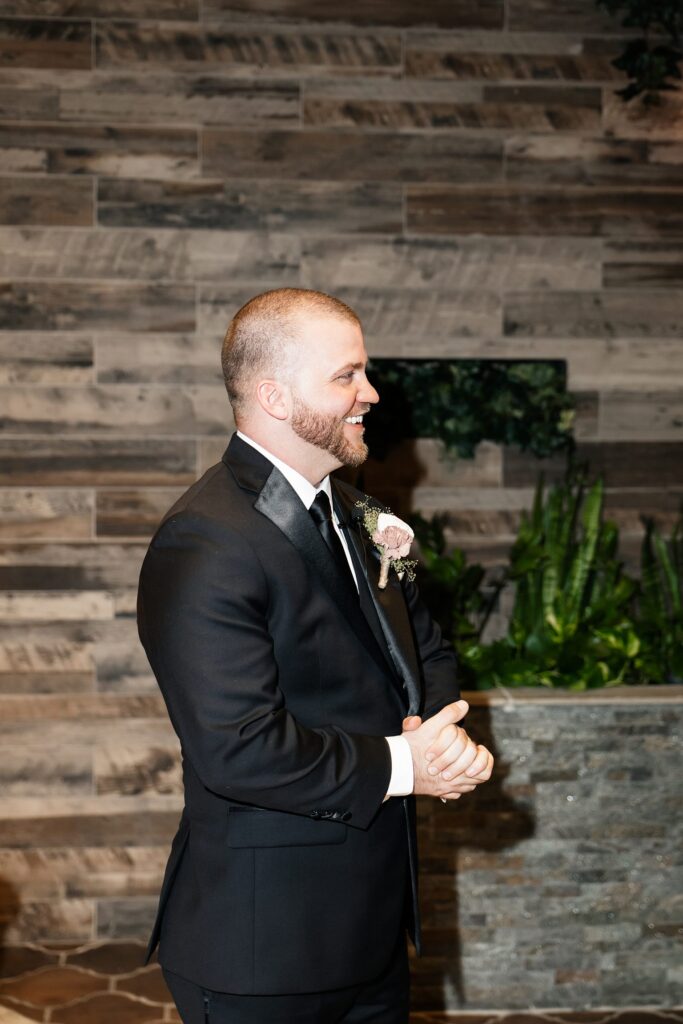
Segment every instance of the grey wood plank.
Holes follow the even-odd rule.
[[[391,4],[369,0],[328,0],[323,5],[315,0],[205,0],[202,7],[204,20],[235,22],[241,19],[258,21],[267,24],[270,19],[299,21],[305,23],[336,22],[366,26],[384,25],[408,28],[422,26],[432,26],[492,29],[503,26],[503,0],[467,0],[454,4],[448,0],[429,0],[418,5],[410,0],[392,0]]]
[[[203,124],[247,125],[276,127],[300,124],[300,86],[298,81],[289,79],[240,79],[222,73],[220,67],[208,72],[200,67],[197,71],[184,73],[160,70],[132,69],[128,71],[41,69],[0,69],[0,118],[9,121],[40,120],[101,123],[120,126],[130,123],[196,128]]]
[[[256,182],[249,180],[205,180],[197,182],[129,181],[106,178],[99,181],[98,222],[104,226],[199,228],[248,231],[261,230],[280,232],[293,231],[315,234],[336,232],[347,233],[398,232],[403,228],[401,187],[393,183],[366,183],[350,184],[323,182]]]
[[[623,34],[619,19],[603,10],[596,7],[592,0],[569,0],[559,5],[552,0],[509,0],[508,11],[508,29],[512,31],[537,31],[541,26],[544,32],[561,31]]]
[[[602,392],[614,389],[632,390],[679,391],[683,374],[683,348],[678,337],[662,338],[649,336],[645,338],[626,338],[609,336],[603,339],[592,337],[560,342],[563,354],[567,356],[568,373],[568,386],[571,391],[597,388]],[[558,346],[557,340],[551,340],[545,344]]]
[[[97,748],[94,753],[94,779],[97,793],[105,795],[110,793],[133,796],[143,793],[182,794],[182,778],[180,749],[178,742],[164,746],[141,746],[110,744]]]
[[[41,940],[47,934],[54,936],[56,940],[84,943],[90,939],[96,927],[96,917],[94,901],[85,899],[28,899],[22,902],[20,911],[8,925],[4,937],[7,943],[31,943]]]
[[[92,27],[90,21],[63,21],[32,17],[23,19],[17,17],[7,18],[0,17],[0,66],[18,67],[87,68],[92,67]],[[35,3],[31,14],[37,13]],[[14,9],[10,13],[19,13]]]
[[[202,164],[204,173],[212,178],[224,175],[248,178],[314,179],[328,181],[478,181],[485,177],[493,181],[502,177],[502,147],[499,141],[463,138],[446,135],[344,132],[332,131],[306,131],[305,136],[293,131],[262,132],[248,131],[225,131],[208,129],[203,133]]]
[[[427,185],[407,186],[407,231],[430,234],[481,233],[487,234],[568,235],[626,237],[653,237],[683,234],[683,190],[666,188],[644,192],[601,187],[540,190],[524,186],[485,186],[477,189],[465,186],[440,187]]]
[[[91,692],[94,687],[94,674],[90,672],[0,672],[0,694],[39,693],[47,693],[60,692],[64,693]]]
[[[618,287],[677,288],[683,281],[683,241],[679,239],[659,241],[642,241],[639,245],[626,239],[606,242],[603,266],[603,283],[606,288]]]
[[[501,332],[501,299],[495,294],[472,290],[381,290],[370,287],[337,288],[336,295],[353,308],[361,318],[366,336],[374,340],[385,336],[392,339],[407,337],[412,341],[416,338],[447,339],[458,337],[479,337]],[[243,300],[243,293],[230,289],[203,285],[200,300],[200,321],[205,334],[218,334],[225,328]]]
[[[60,538],[75,540],[92,536],[92,520],[94,508],[94,494],[85,490],[53,490],[44,489],[27,491],[23,489],[2,487],[0,491],[0,541]]]
[[[88,542],[55,541],[42,543],[28,542],[3,543],[0,547],[0,588],[15,590],[56,589],[66,591],[104,590],[115,593],[136,588],[140,569],[146,550],[146,544],[138,542],[105,542],[94,539]],[[165,494],[178,496],[184,488],[158,488]],[[170,499],[163,512],[171,505]]]
[[[27,622],[45,621],[54,622],[104,620],[112,619],[115,615],[115,606],[111,595],[103,592],[93,591],[82,593],[51,591],[1,591],[0,596],[0,615],[7,623],[20,625]]]
[[[91,282],[12,281],[0,284],[0,329],[8,330],[93,329],[128,329],[145,332],[164,331],[184,332],[195,328],[195,295],[193,286],[183,285],[140,284],[128,282]]]
[[[350,99],[315,96],[305,93],[303,112],[305,124],[334,128],[393,129],[429,129],[433,132],[469,129],[544,131],[599,131],[601,126],[601,95],[599,89],[587,88],[573,90],[571,86],[500,86],[484,85],[481,99],[468,101],[464,99],[417,101],[381,99]]]
[[[48,846],[78,846],[145,845],[169,843],[177,827],[178,810],[156,812],[142,809],[115,813],[80,813],[75,809],[69,814],[38,818],[13,818],[6,815],[2,823],[3,839],[6,845],[15,847]],[[106,798],[98,798],[102,804],[106,806]]]
[[[58,177],[46,178],[19,176],[5,176],[0,178],[0,224],[13,225],[90,226],[94,220],[93,182],[87,178],[70,179]]]
[[[401,39],[399,34],[390,32],[341,31],[282,27],[267,31],[262,27],[165,26],[161,23],[109,21],[96,23],[96,65],[101,68],[143,65],[150,68],[165,67],[192,71],[200,66],[211,71],[219,64],[223,73],[251,74],[272,77],[297,77],[310,74],[341,73],[364,73],[389,74],[399,71],[401,66]]]
[[[48,431],[74,435],[95,434],[123,437],[138,437],[142,434],[154,436],[178,436],[225,435],[230,428],[232,418],[224,388],[196,386],[180,388],[154,386],[104,385],[90,388],[42,388],[39,393],[33,388],[0,389],[2,412],[0,431],[5,437],[13,435],[43,435]]]
[[[86,384],[94,382],[93,358],[93,340],[91,336],[74,333],[18,332],[0,332],[0,385],[29,383],[40,384]],[[3,229],[0,229],[0,277],[7,277],[17,273],[17,268],[7,256],[3,243]]]
[[[195,129],[118,127],[113,125],[59,124],[41,124],[31,122],[24,124],[0,124],[0,172],[43,170],[50,174],[105,174],[110,176],[192,178],[198,175],[198,141]]]
[[[584,37],[575,33],[543,32],[442,32],[436,33],[412,32],[406,36],[405,73],[410,76],[437,79],[491,81],[551,81],[578,82],[621,81],[622,73],[612,65],[620,41],[612,38]],[[540,20],[534,28],[544,27]]]
[[[0,277],[28,279],[114,279],[176,281],[185,282],[239,280],[259,282],[264,286],[296,285],[299,279],[300,241],[296,235],[261,231],[234,232],[166,229],[161,230],[97,228],[91,231],[21,227],[17,228],[0,228]],[[36,349],[36,363],[41,349],[41,337],[54,348],[58,363],[61,344],[65,354],[71,337],[75,361],[79,345],[84,351],[89,338],[66,334],[63,339],[33,333],[25,338],[29,353],[22,353],[23,360],[31,359],[31,345]]]
[[[661,159],[667,154],[654,152],[653,144],[645,140],[618,139],[556,133],[552,135],[540,134],[511,136],[505,140],[505,181],[527,185],[533,183],[542,188],[560,184],[597,186],[612,185],[618,187],[639,185],[650,186],[681,185],[680,165],[674,160]],[[674,149],[676,144],[671,144],[667,149]]]
[[[376,288],[401,289],[479,289],[486,291],[525,289],[598,289],[601,284],[601,261],[602,243],[600,239],[527,237],[505,238],[461,235],[447,238],[339,237],[303,238],[301,250],[301,280],[304,286],[335,291],[343,287],[362,287],[370,280]]]
[[[63,795],[91,794],[94,786],[92,752],[85,747],[47,748],[42,751],[27,751],[22,748],[5,747],[0,765],[0,785],[4,794],[9,797],[36,796],[43,794],[47,797]]]
[[[104,489],[97,492],[96,517],[96,534],[100,537],[126,536],[151,538],[165,514],[183,492],[179,490],[140,488],[134,490],[108,490]]]
[[[159,335],[145,336],[134,333],[100,334],[97,339],[97,378],[99,383],[142,383],[220,385],[223,381],[220,357],[222,335],[227,327],[227,320],[222,334],[206,336],[190,335]]]
[[[598,292],[571,292],[539,293],[527,292],[507,293],[504,299],[504,332],[509,335],[579,338],[585,337],[680,338],[681,321],[683,317],[683,293],[665,291],[627,290],[613,290]]]
[[[83,486],[190,485],[197,475],[195,441],[178,438],[171,440],[155,438],[128,438],[117,436],[110,438],[88,437],[84,429],[77,437],[36,436],[24,438],[0,438],[0,475],[5,485],[22,486]]]
[[[66,18],[99,18],[104,16],[112,18],[151,18],[163,20],[194,21],[198,20],[198,0],[107,0],[104,11],[102,0],[40,0],[40,10],[43,17]],[[36,0],[0,0],[0,14],[31,15],[36,13]]]
[[[59,117],[59,89],[58,82],[59,74],[68,76],[69,72],[26,69],[4,69],[0,67],[0,119],[27,120],[31,119],[44,120],[53,120]],[[87,71],[73,74],[88,74]]]
[[[654,441],[658,440],[671,441],[683,439],[683,397],[680,392],[618,391],[614,390],[601,394],[600,406],[599,431],[601,439],[612,440]]]

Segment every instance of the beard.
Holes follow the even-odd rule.
[[[343,465],[356,468],[365,462],[369,453],[367,445],[360,439],[354,443],[348,439],[344,432],[344,421],[333,415],[326,415],[318,412],[307,404],[298,396],[294,394],[294,401],[291,425],[294,432],[303,440],[329,453]]]

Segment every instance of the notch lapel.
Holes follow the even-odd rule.
[[[345,535],[354,548],[365,571],[371,596],[384,634],[386,645],[397,674],[404,685],[409,706],[408,715],[419,714],[421,703],[421,678],[409,616],[400,581],[394,571],[390,570],[386,589],[379,589],[380,557],[361,523],[354,524],[353,504],[341,488],[333,480],[333,489],[342,509],[342,518],[349,526]]]

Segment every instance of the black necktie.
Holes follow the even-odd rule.
[[[335,529],[332,518],[332,511],[329,499],[325,491],[321,490],[317,494],[309,510],[311,515],[323,538],[338,565],[340,571],[351,584],[356,592],[356,585],[349,562],[340,539]]]

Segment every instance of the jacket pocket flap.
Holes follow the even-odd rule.
[[[257,810],[251,811],[229,811],[227,825],[228,843],[229,847],[281,847],[338,844],[345,842],[348,828],[342,823],[311,819],[307,817],[284,813]]]

